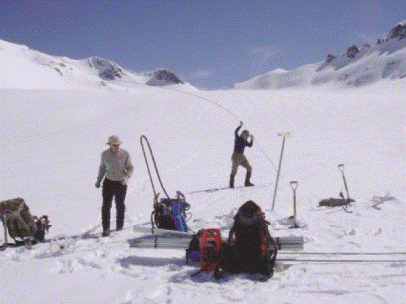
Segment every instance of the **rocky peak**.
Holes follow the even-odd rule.
[[[123,70],[116,64],[110,61],[97,57],[92,57],[88,59],[88,64],[93,68],[94,68],[99,71],[99,77],[103,79],[104,80],[114,80],[123,76]]]
[[[357,46],[355,45],[353,45],[347,49],[346,56],[350,58],[355,58],[358,53],[360,52]]]
[[[388,37],[390,39],[396,39],[400,40],[406,38],[406,20],[398,24],[389,32]]]
[[[156,86],[163,86],[171,84],[184,84],[184,82],[178,78],[175,74],[167,70],[158,70],[154,72],[153,72],[151,77],[147,83],[146,82],[147,85]]]
[[[377,44],[377,45],[381,45],[390,42],[390,40],[400,40],[406,38],[406,20],[404,20],[396,25],[389,33],[385,39],[378,39]],[[361,49],[359,48],[355,45],[350,46],[347,50],[345,54],[343,56],[347,57],[351,60],[358,56],[358,54],[364,50],[373,47],[369,44],[364,44]],[[328,54],[324,64],[320,69],[324,68],[327,64],[334,62],[340,56],[335,56],[331,54]]]

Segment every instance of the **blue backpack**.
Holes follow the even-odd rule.
[[[175,230],[178,231],[185,232],[189,231],[186,221],[186,211],[190,210],[190,205],[184,200],[186,199],[179,197],[181,198],[172,199],[164,198],[159,201],[154,203],[154,209],[151,215],[151,221],[153,225],[161,229]]]

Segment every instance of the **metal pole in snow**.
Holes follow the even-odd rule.
[[[292,229],[293,228],[297,228],[299,227],[296,220],[297,214],[296,197],[296,191],[298,184],[298,182],[296,181],[291,181],[290,184],[291,187],[293,192],[293,219],[294,221]]]
[[[344,164],[340,164],[339,163],[338,168],[341,172],[345,188],[347,196],[347,200],[349,200],[349,198],[350,198],[347,184],[346,179],[344,173]]]
[[[284,148],[286,137],[290,136],[291,134],[288,132],[284,133],[279,133],[278,136],[282,136],[283,137],[281,151],[278,168],[275,184],[274,192],[273,196],[272,207],[271,209],[273,212],[275,205],[276,196],[278,184],[280,173],[282,161],[283,156]]]

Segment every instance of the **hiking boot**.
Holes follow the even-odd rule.
[[[230,188],[234,188],[234,183],[235,175],[231,174],[230,177],[229,186]]]
[[[245,181],[245,187],[253,186],[255,185],[251,183],[250,180],[251,176],[251,172],[249,171],[247,171]]]
[[[104,229],[102,235],[104,237],[106,237],[110,235],[110,230],[108,229]]]

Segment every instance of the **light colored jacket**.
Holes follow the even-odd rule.
[[[97,179],[97,183],[101,184],[100,183],[104,177],[110,180],[115,181],[119,181],[125,185],[130,177],[133,171],[133,166],[131,162],[131,158],[128,152],[123,149],[119,149],[117,153],[113,154],[110,149],[103,151],[101,158],[101,162],[99,167],[99,171]]]

